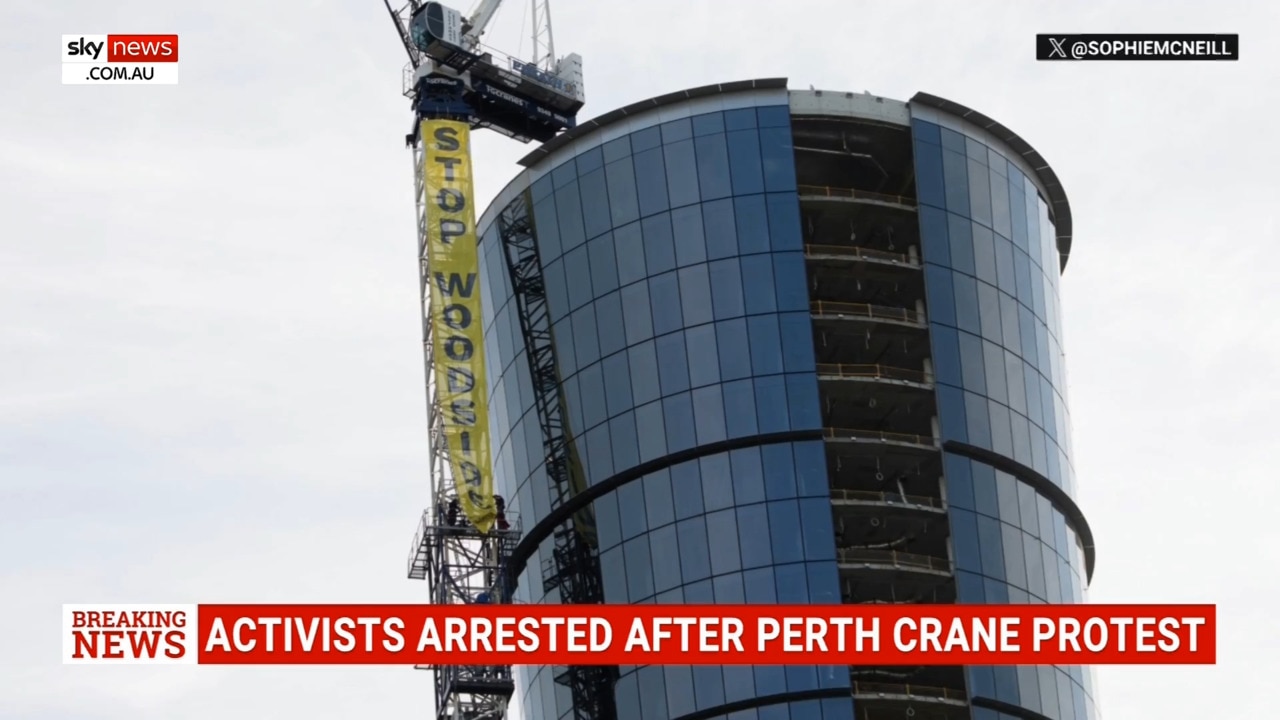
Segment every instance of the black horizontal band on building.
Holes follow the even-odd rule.
[[[986,697],[979,696],[971,698],[971,705],[989,709],[1024,720],[1053,720],[1047,716],[1020,706]]]
[[[514,591],[518,577],[524,570],[528,560],[544,540],[551,536],[557,526],[571,519],[573,515],[597,499],[625,484],[649,474],[687,461],[734,450],[767,445],[824,439],[823,431],[816,429],[765,434],[733,439],[694,447],[651,460],[614,475],[569,498],[561,505],[552,511],[527,532],[513,551],[508,562],[506,575],[508,596]]]
[[[1011,475],[1030,486],[1048,499],[1063,516],[1080,540],[1085,558],[1086,581],[1091,581],[1095,563],[1095,547],[1092,532],[1083,513],[1070,496],[1060,487],[1034,469],[998,453],[965,443],[949,440],[942,445],[944,451],[986,464]]]
[[[760,696],[701,710],[670,719],[674,720],[706,720],[744,710],[786,703],[828,699],[848,699],[852,690],[848,687],[799,691]]]

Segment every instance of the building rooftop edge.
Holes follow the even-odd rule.
[[[1046,160],[1026,141],[1012,130],[993,119],[962,104],[924,92],[917,92],[909,102],[933,108],[965,120],[989,132],[1021,156],[1034,171],[1040,183],[1049,195],[1047,199],[1053,212],[1057,245],[1060,257],[1060,269],[1065,270],[1071,249],[1073,225],[1069,203],[1061,182]]]
[[[1065,270],[1072,243],[1073,223],[1069,202],[1060,180],[1043,156],[1018,134],[997,121],[963,104],[924,92],[917,92],[908,103],[929,107],[964,120],[990,133],[1019,155],[1031,168],[1049,196],[1047,200],[1053,212],[1061,269]],[[625,118],[658,108],[701,97],[757,90],[787,89],[788,78],[783,77],[744,80],[700,86],[645,99],[611,111],[587,121],[539,146],[518,161],[523,168],[531,168],[571,142]]]

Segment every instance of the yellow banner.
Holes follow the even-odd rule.
[[[496,520],[490,453],[478,255],[468,124],[452,121],[428,120],[421,123],[427,234],[425,251],[428,263],[435,380],[449,460],[461,508],[472,524],[482,532],[488,532]]]

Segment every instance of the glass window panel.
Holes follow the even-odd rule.
[[[997,272],[995,254],[995,238],[990,229],[975,223],[971,225],[973,240],[976,272],[979,279],[993,286],[997,285]]]
[[[646,666],[638,670],[636,674],[638,676],[641,711],[640,715],[645,720],[668,720],[667,703],[664,678],[665,669],[661,666]]]
[[[658,528],[675,521],[674,504],[671,486],[670,474],[667,469],[663,469],[644,477],[643,481],[644,493],[649,528]],[[674,557],[674,553],[670,555],[663,555],[658,557]]]
[[[992,450],[990,419],[988,413],[988,400],[976,394],[965,392],[966,428],[970,444]]]
[[[762,161],[765,178],[765,187],[767,192],[786,192],[796,190],[796,182],[794,152],[790,127],[766,127],[763,113],[761,117],[760,141]]]
[[[684,391],[689,389],[689,374],[687,356],[683,333],[673,333],[656,339],[657,360],[662,392],[664,396]]]
[[[751,362],[746,319],[739,319],[715,323],[719,353],[721,377],[727,381],[751,376]]]
[[[643,218],[667,210],[669,206],[665,165],[662,148],[657,147],[634,154],[634,167],[636,176],[639,212]]]
[[[1013,259],[1013,248],[1011,242],[996,236],[994,243],[997,271],[997,282],[999,289],[1010,295],[1016,295],[1016,280]]]
[[[608,142],[603,145],[603,159],[607,163],[626,157],[631,154],[631,136],[625,136]]]
[[[738,571],[742,569],[739,553],[740,544],[735,510],[729,509],[707,514],[706,519],[712,574],[717,575]]]
[[[801,524],[806,559],[812,561],[835,560],[834,533],[831,504],[829,498],[809,498],[800,500]]]
[[[681,267],[706,261],[706,250],[701,205],[693,205],[673,210],[671,214],[677,265]]]
[[[951,263],[953,268],[969,275],[976,275],[976,270],[971,221],[963,215],[948,213],[948,233],[951,252]]]
[[[731,131],[757,127],[756,112],[755,108],[744,108],[740,109],[726,110],[724,116],[726,129]]]
[[[753,128],[748,130],[740,130],[728,132],[727,137],[732,185],[734,195],[744,195],[764,192],[763,171],[758,132]]]
[[[606,357],[613,354],[626,347],[627,341],[623,316],[621,295],[615,292],[595,301],[595,312],[598,330],[600,355]]]
[[[763,503],[737,508],[739,538],[742,566],[747,569],[771,565],[773,562],[769,536],[767,508]]]
[[[763,194],[734,198],[735,224],[738,230],[738,253],[743,255],[766,252],[770,249],[768,233],[768,217]]]
[[[693,125],[693,136],[699,136],[725,132],[724,116],[720,111],[706,114],[694,116],[692,119]]]
[[[611,234],[605,234],[589,242],[588,249],[590,268],[590,281],[588,287],[593,289],[594,295],[601,296],[618,288],[617,260],[616,262],[614,239]]]
[[[952,285],[952,272],[944,267],[927,263],[924,269],[927,292],[929,320],[953,327],[957,326],[955,301],[955,292]]]
[[[941,169],[945,182],[945,206],[950,212],[969,217],[970,211],[968,164],[964,154],[945,149],[940,151],[941,155]]]
[[[777,315],[761,315],[747,318],[747,322],[750,341],[752,366],[755,375],[765,375],[783,372],[784,368],[780,333]]]
[[[699,465],[703,488],[704,506],[708,512],[725,509],[734,505],[733,483],[731,478],[729,456],[725,454],[718,454],[700,458]]]
[[[671,470],[672,491],[678,520],[700,515],[704,512],[700,470],[698,460],[684,462],[675,466]]]
[[[1036,346],[1036,332],[1034,316],[1026,306],[1018,305],[1019,334],[1021,341],[1021,353],[1024,360],[1033,364],[1038,360],[1038,352]]]
[[[932,333],[935,347],[934,352],[935,371],[937,381],[956,386],[963,385],[960,349],[957,331],[951,328],[940,326],[933,326]]]
[[[635,185],[635,179],[632,160],[628,157],[606,165],[606,175],[613,227],[619,227],[639,219],[639,208]]]
[[[804,604],[809,602],[806,569],[804,563],[794,563],[796,564],[777,565],[774,569],[779,604]],[[813,681],[816,685],[816,674]]]
[[[953,508],[951,512],[951,522],[952,542],[956,569],[978,573],[982,572],[982,560],[978,532],[977,516],[967,511]]]
[[[642,282],[626,286],[621,291],[621,302],[624,319],[626,340],[628,344],[634,344],[653,338],[653,327],[648,285]]]
[[[617,229],[613,233],[617,263],[617,275],[620,285],[627,285],[643,278],[648,274],[645,264],[645,252],[640,223],[633,223]]]
[[[743,576],[747,604],[771,604],[776,603],[776,589],[772,566],[759,569],[744,571]]]
[[[668,191],[671,207],[679,207],[699,202],[698,168],[692,140],[684,140],[666,145],[663,149],[666,169]]]
[[[590,428],[605,420],[607,416],[607,412],[604,394],[604,385],[601,370],[601,366],[597,364],[579,372],[580,395],[579,400],[582,406],[583,422],[582,429]]]
[[[680,329],[683,324],[682,311],[679,290],[678,278],[675,272],[668,272],[650,278],[649,282],[651,307],[653,311],[653,322],[655,335],[662,335]]]
[[[675,260],[674,239],[669,214],[665,213],[642,220],[646,264],[648,272],[653,275],[675,269]]]
[[[697,710],[694,688],[693,674],[691,666],[667,666],[663,668],[664,673],[669,714],[674,719]]]
[[[942,150],[936,146],[917,141],[915,148],[916,188],[919,202],[923,205],[938,207],[945,207],[944,186],[944,170],[942,156]]]
[[[1032,279],[1032,266],[1027,255],[1020,250],[1014,249],[1014,265],[1016,285],[1016,296],[1020,303],[1029,307],[1033,305],[1031,285]]]
[[[577,362],[579,368],[587,366],[599,360],[600,352],[594,306],[587,304],[572,314],[572,321]]]
[[[748,315],[776,312],[777,307],[774,278],[773,256],[765,254],[740,258],[743,285],[746,297],[745,310]]]
[[[772,247],[775,251],[802,250],[803,246],[798,197],[792,193],[776,193],[767,195],[767,202],[769,218],[769,231]]]
[[[1014,457],[1010,425],[1010,414],[1007,406],[991,401],[989,410],[992,436],[992,445],[990,449],[1009,458]]]
[[[725,699],[726,703],[740,702],[754,697],[755,693],[754,674],[751,666],[724,666]]]
[[[661,397],[658,363],[654,343],[650,341],[631,347],[628,352],[633,399],[637,405],[643,404]]]
[[[669,144],[678,141],[688,139],[693,136],[692,125],[689,118],[683,118],[664,123],[661,127],[662,133],[662,142]]]
[[[710,555],[706,525],[703,516],[690,519],[677,523],[677,529],[680,548],[680,564],[684,583],[690,583],[709,578],[711,574]]]
[[[606,601],[612,603],[629,603],[626,585],[626,571],[621,547],[616,547],[601,554],[601,578]]]
[[[790,426],[792,430],[811,429],[817,429],[822,427],[822,423],[816,374],[794,374],[786,376],[786,389],[788,406],[790,410]]]
[[[950,506],[967,509],[974,509],[974,496],[973,483],[970,471],[970,463],[968,459],[946,452],[944,459],[947,501]]]
[[[696,439],[696,427],[692,402],[688,392],[663,399],[664,422],[667,433],[667,442],[669,451],[674,453],[693,447]]]
[[[732,200],[727,199],[703,203],[702,208],[708,260],[714,260],[734,256],[738,253],[735,221]]]
[[[918,119],[913,119],[911,124],[913,136],[916,140],[930,143],[934,145],[940,145],[941,141],[938,125]]]
[[[632,603],[654,595],[653,574],[653,564],[650,553],[648,538],[643,536],[624,542],[623,547],[627,571],[628,597]]]
[[[965,393],[958,389],[944,384],[938,384],[937,389],[939,408],[939,420],[941,433],[944,439],[962,442],[970,442],[968,426],[969,421],[966,415]]]
[[[979,337],[961,331],[958,336],[963,378],[964,389],[981,394],[986,394],[984,350],[983,342]]]
[[[778,310],[782,312],[791,311],[809,312],[809,300],[805,259],[803,254],[799,252],[774,253],[774,275],[777,288]]]
[[[968,161],[968,171],[970,202],[970,218],[988,227],[992,227],[991,189],[988,170],[985,165],[970,157]]]
[[[605,172],[602,168],[590,172],[583,175],[580,184],[583,219],[585,232],[588,239],[596,237],[610,229],[612,225],[609,202],[605,180]]]
[[[790,107],[786,104],[778,105],[758,107],[757,110],[760,128],[773,127],[790,128]]]
[[[919,214],[920,230],[923,258],[925,262],[945,265],[949,263],[950,257],[949,241],[947,231],[947,214],[939,209],[925,206],[920,208]]]
[[[615,546],[622,541],[620,521],[618,513],[616,493],[608,493],[593,503],[596,523],[598,540],[602,549],[606,550]]]
[[[1007,166],[1002,162],[991,167],[990,178],[990,190],[992,210],[993,229],[1000,235],[1006,238],[1012,237],[1012,226],[1008,180],[997,169],[1004,170]]]
[[[632,133],[631,137],[630,153],[637,153],[660,146],[662,141],[660,128],[655,126],[643,129]]]
[[[827,478],[825,444],[821,441],[806,441],[793,444],[794,449],[797,491],[801,497],[829,497],[829,486]]]
[[[709,263],[709,267],[712,299],[711,303],[715,318],[719,320],[739,317],[744,314],[743,282],[739,269],[739,260],[735,257]]]
[[[767,498],[771,500],[797,497],[796,465],[794,461],[792,445],[788,444],[772,444],[761,447]]]
[[[1033,536],[1023,533],[1024,557],[1027,565],[1028,583],[1027,590],[1042,602],[1046,597],[1046,590],[1045,569],[1043,565],[1043,555],[1040,542]]]
[[[739,438],[751,436],[757,434],[756,409],[753,384],[751,380],[747,379],[722,384],[724,406],[726,421],[726,434],[728,438]]]
[[[697,162],[700,195],[705,200],[727,197],[732,194],[731,180],[727,145],[723,134],[716,134],[694,138]]]
[[[985,516],[979,515],[977,519],[977,528],[981,549],[982,571],[986,576],[999,580],[1004,580],[1005,576],[1004,567],[1004,554],[999,520]]]
[[[806,313],[790,313],[779,315],[780,334],[784,360],[784,367],[787,372],[813,372],[815,365],[813,332],[810,316]]]
[[[609,432],[612,442],[613,464],[613,473],[618,473],[636,466],[640,463],[636,431],[636,421],[633,413],[629,412],[615,418],[609,422]]]
[[[793,501],[775,501],[768,503],[769,524],[772,543],[774,562],[777,564],[799,562],[804,559],[803,537],[800,523],[799,502]]]
[[[754,380],[754,390],[757,402],[757,421],[760,434],[784,432],[790,429],[790,418],[786,383],[784,376],[773,376],[769,377],[759,377]]]
[[[576,180],[555,191],[557,214],[559,221],[559,233],[563,249],[567,252],[581,245],[586,239],[583,223],[583,210],[577,182]]]
[[[643,483],[633,481],[620,486],[617,490],[619,514],[623,540],[629,540],[646,532],[648,528],[645,506]]]
[[[1011,409],[1025,415],[1027,411],[1027,403],[1025,387],[1025,380],[1023,376],[1023,362],[1011,352],[1004,350],[1004,357],[1008,391],[1009,405]]]
[[[764,478],[759,449],[754,447],[736,449],[730,453],[731,475],[736,503],[740,505],[761,502],[765,501]]]
[[[966,140],[963,135],[949,128],[940,127],[940,139],[942,147],[963,154],[966,152]]]
[[[684,326],[693,326],[711,322],[713,318],[712,298],[707,264],[699,264],[678,270],[681,302],[683,307]]]
[[[1014,705],[1020,705],[1017,672],[1013,666],[995,666],[993,670],[996,689],[996,699]]]
[[[698,444],[703,445],[723,441],[726,437],[724,406],[720,385],[712,385],[693,390],[692,395],[697,431],[696,439]]]
[[[667,559],[678,557],[679,549],[675,525],[668,525],[648,533],[652,557],[659,560],[653,564],[654,586],[656,591],[663,592],[674,588],[682,584],[679,564],[671,562]]]
[[[539,201],[534,204],[534,216],[537,240],[541,259],[545,266],[560,256],[562,252],[559,236],[558,222],[554,196]]]
[[[956,327],[976,335],[981,333],[981,314],[978,293],[978,283],[971,277],[957,273],[952,273],[952,280],[954,288],[955,303]]]
[[[633,380],[629,370],[628,353],[617,353],[605,359],[602,364],[607,410],[610,417],[617,415],[630,409],[634,406],[632,395],[632,384]]]
[[[719,382],[719,362],[716,341],[715,325],[708,324],[688,329],[684,332],[687,352],[690,382],[692,387],[699,387]]]
[[[580,246],[566,254],[564,258],[565,276],[570,303],[570,310],[574,310],[593,299],[590,265],[586,248]]]
[[[1003,342],[1003,325],[1001,320],[1000,309],[999,291],[985,283],[977,283],[981,328],[983,337],[991,342],[998,343]]]

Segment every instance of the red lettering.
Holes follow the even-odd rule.
[[[73,631],[74,647],[73,658],[78,659],[90,658],[95,659],[98,657],[97,650],[97,631]]]
[[[72,623],[72,628],[79,628],[86,627],[86,615],[85,611],[73,611],[72,614],[73,618]]]
[[[175,659],[182,658],[185,654],[185,647],[182,643],[185,635],[179,631],[168,631],[164,637],[167,647],[164,653],[166,657]]]
[[[136,631],[129,634],[130,643],[134,658],[147,658],[154,659],[156,655],[156,651],[161,635],[161,631],[154,631],[144,632]]]
[[[100,657],[108,659],[122,659],[125,657],[124,652],[121,646],[125,631],[117,630],[100,631],[105,643],[105,650]]]

